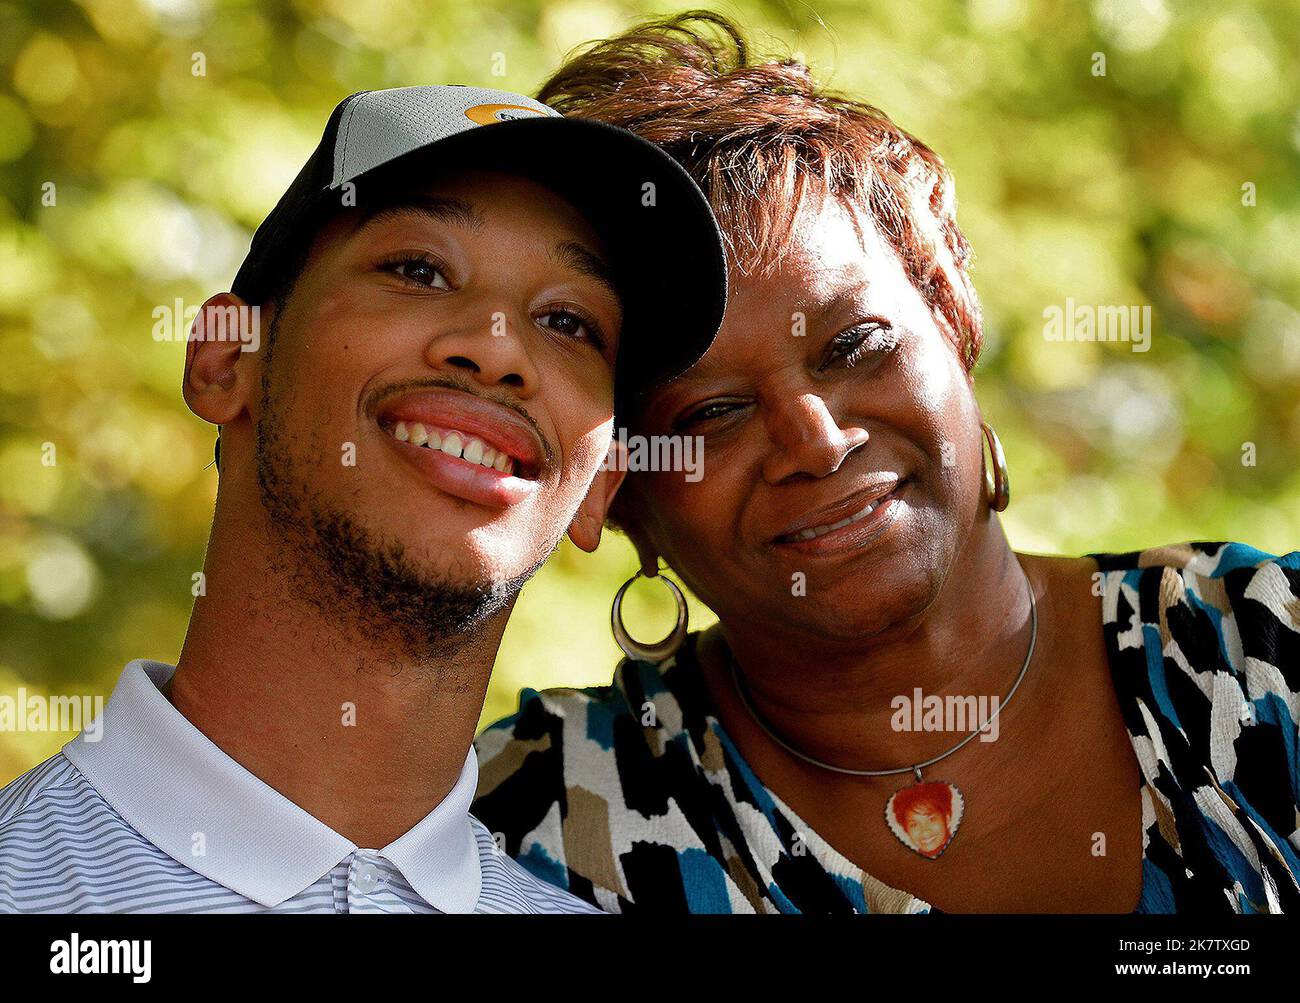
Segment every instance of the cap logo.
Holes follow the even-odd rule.
[[[545,113],[526,106],[503,104],[481,104],[465,109],[465,116],[478,125],[488,125],[494,123],[534,117],[545,117]]]

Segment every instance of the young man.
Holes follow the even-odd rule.
[[[257,234],[232,289],[205,303],[205,323],[187,348],[183,394],[192,411],[221,428],[217,503],[203,579],[177,667],[142,660],[128,664],[105,710],[100,742],[88,728],[59,754],[0,791],[0,911],[568,912],[590,908],[522,871],[468,813],[478,771],[471,742],[499,641],[519,590],[567,532],[580,548],[594,549],[620,473],[603,469],[615,407],[652,378],[679,372],[704,352],[720,320],[726,287],[720,239],[706,202],[684,172],[651,145],[611,127],[567,119],[521,95],[463,87],[418,87],[353,95],[337,107],[317,150]],[[257,317],[270,320],[264,337],[224,337],[214,317]],[[677,311],[666,325],[653,312],[670,288]]]

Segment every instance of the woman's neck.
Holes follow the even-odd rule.
[[[1030,586],[1041,596],[1041,583],[1027,585],[1028,576],[1006,540],[996,519],[989,519],[957,559],[928,608],[911,613],[869,638],[819,639],[800,636],[787,625],[721,622],[710,660],[730,663],[732,655],[756,710],[791,745],[820,760],[851,768],[886,768],[926,759],[943,751],[973,728],[943,728],[943,733],[901,726],[917,719],[917,699],[937,698],[943,707],[975,708],[983,716],[999,705],[1023,668],[1030,641]],[[734,690],[728,664],[724,685]]]

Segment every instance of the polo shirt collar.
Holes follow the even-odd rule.
[[[359,847],[261,781],[218,748],[179,712],[159,690],[176,670],[171,665],[138,659],[127,664],[104,710],[99,741],[88,740],[89,727],[64,747],[63,752],[114,810],[154,845],[190,869],[266,907],[273,907],[303,891]],[[477,783],[477,758],[471,746],[457,783],[443,801],[413,828],[378,852],[398,869],[416,893],[441,912],[471,913],[478,902],[482,879],[480,859],[469,808]]]

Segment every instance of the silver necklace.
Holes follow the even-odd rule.
[[[987,730],[1013,697],[1027,674],[1036,646],[1038,627],[1036,601],[1032,584],[1021,567],[1029,593],[1031,631],[1027,652],[1015,682],[988,719],[947,750],[927,760],[907,766],[881,770],[855,770],[824,762],[799,750],[777,732],[754,705],[734,654],[729,655],[731,673],[740,701],[759,728],[776,744],[795,757],[820,768],[840,774],[861,777],[879,777],[912,773],[913,783],[894,792],[885,805],[885,819],[891,831],[907,847],[927,859],[938,859],[955,835],[964,814],[965,798],[955,785],[940,781],[923,781],[922,770],[937,763],[960,750],[978,735]]]

